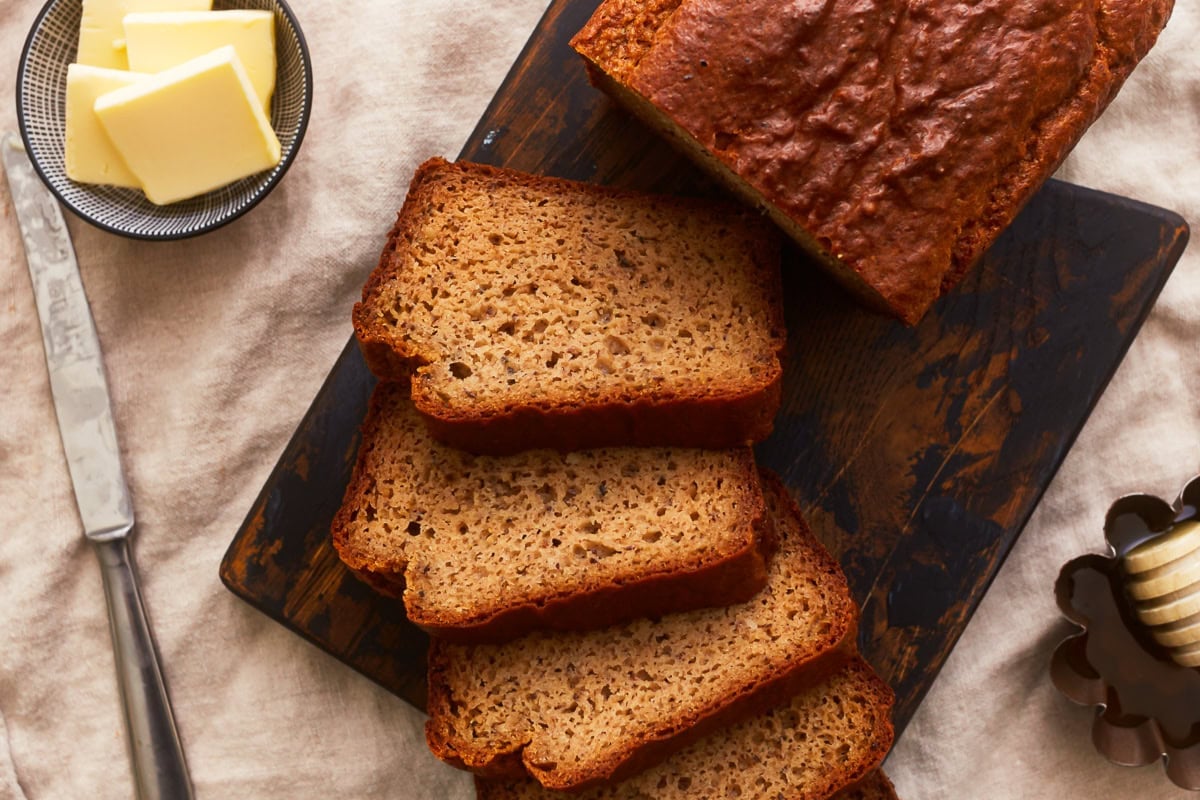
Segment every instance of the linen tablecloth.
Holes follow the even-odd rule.
[[[430,155],[455,156],[545,8],[546,0],[292,1],[312,50],[316,100],[310,129],[296,164],[273,194],[249,215],[214,234],[179,243],[141,243],[109,235],[67,216],[106,357],[118,432],[138,519],[136,558],[191,772],[199,798],[468,798],[469,778],[437,762],[425,751],[420,713],[226,592],[217,579],[219,559],[349,334],[349,311],[376,259],[414,167]],[[903,798],[1171,798],[1192,796],[1171,786],[1157,765],[1135,770],[1109,765],[1089,744],[1090,709],[1072,706],[1049,685],[1046,663],[1055,644],[1070,630],[1053,603],[1052,584],[1062,562],[1099,548],[1104,509],[1120,493],[1148,490],[1170,498],[1200,467],[1200,258],[1187,253],[1003,569],[887,764]],[[133,796],[96,558],[83,540],[55,423],[30,282],[8,192],[0,189],[0,749],[0,800],[103,800]],[[1061,178],[1171,208],[1191,220],[1200,219],[1200,8],[1181,0],[1159,44],[1062,169]],[[0,87],[14,87],[19,48],[43,0],[5,0],[0,7]],[[0,129],[16,130],[15,102],[0,102]]]

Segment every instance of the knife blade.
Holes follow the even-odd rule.
[[[140,592],[129,542],[134,526],[132,505],[121,462],[100,345],[60,205],[38,177],[17,135],[7,132],[0,141],[0,151],[26,252],[42,333],[51,390],[62,444],[84,532],[99,557],[137,795],[144,800],[185,800],[192,797],[190,780]]]

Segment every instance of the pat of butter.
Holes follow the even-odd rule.
[[[67,76],[65,122],[65,166],[68,177],[79,182],[137,188],[142,185],[128,168],[94,114],[94,105],[97,98],[114,90],[131,85],[147,77],[141,74],[78,64],[69,64]]]
[[[123,70],[129,69],[125,51],[123,21],[125,16],[133,12],[186,11],[205,11],[211,9],[212,0],[83,0],[78,50],[76,62],[88,65]]]
[[[150,73],[162,71],[225,45],[234,47],[265,110],[269,109],[276,78],[276,58],[273,14],[267,11],[234,10],[230,11],[194,12],[131,13],[124,18],[126,49],[131,70]]]
[[[233,47],[226,46],[98,98],[94,107],[97,117],[151,202],[162,205],[193,197],[277,165],[282,150]]]

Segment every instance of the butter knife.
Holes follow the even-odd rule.
[[[143,800],[187,800],[194,795],[142,600],[129,543],[134,524],[130,497],[121,465],[99,342],[60,205],[39,179],[17,135],[7,132],[0,141],[0,150],[23,239],[41,325],[46,360],[61,439],[85,535],[93,546],[100,562],[137,796]]]

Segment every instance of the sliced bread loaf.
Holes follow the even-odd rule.
[[[577,789],[617,780],[659,761],[706,732],[778,704],[842,664],[853,647],[857,610],[838,564],[808,530],[795,506],[778,480],[765,477],[767,504],[781,545],[770,565],[766,589],[746,604],[634,622],[585,634],[534,634],[502,646],[464,646],[433,642],[429,654],[428,744],[442,760],[489,777],[521,777],[527,773],[549,789]]]
[[[837,793],[834,800],[895,800],[889,784],[878,771],[867,774],[880,763],[890,747],[893,735],[890,719],[892,693],[863,660],[856,658],[821,682],[797,694],[785,704],[702,738],[657,766],[617,784],[597,787],[574,796],[584,800],[764,800],[826,800]],[[551,800],[565,795],[547,790],[533,780],[501,782],[476,778],[478,800]],[[868,775],[857,787],[837,792]]]
[[[768,435],[780,400],[781,352],[785,338],[779,283],[779,240],[771,225],[751,211],[713,202],[651,196],[467,163],[432,159],[417,171],[387,246],[354,311],[354,327],[369,367],[384,379],[412,378],[412,397],[438,440],[476,452],[498,454],[539,447],[569,450],[612,445],[660,445],[726,448],[758,441]]]
[[[354,473],[332,527],[333,542],[343,561],[377,589],[403,596],[410,619],[433,634],[458,640],[499,641],[536,627],[589,628],[635,617],[747,600],[765,584],[767,555],[774,544],[752,455],[748,448],[718,451],[660,448],[609,448],[565,454],[550,450],[528,451],[506,457],[476,456],[432,441],[401,385],[381,382],[372,396]]]

